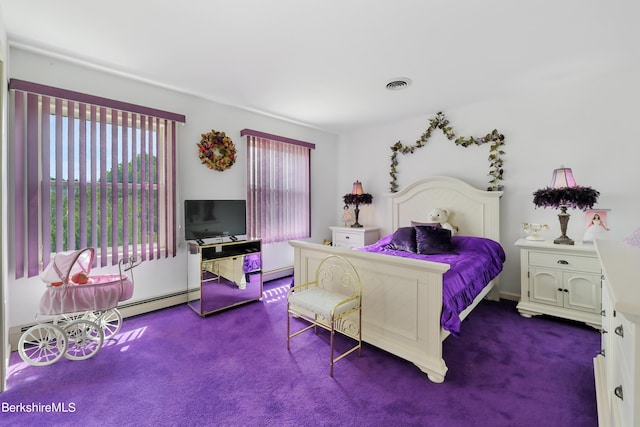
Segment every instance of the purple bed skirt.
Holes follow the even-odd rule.
[[[357,250],[382,254],[430,261],[449,264],[451,268],[443,276],[443,303],[441,319],[441,327],[455,336],[459,335],[461,322],[459,315],[463,310],[469,306],[486,285],[502,271],[504,262],[506,258],[504,250],[498,242],[486,238],[465,236],[453,236],[452,241],[456,254],[421,255],[416,253],[394,250],[387,248],[392,238],[391,234],[384,237],[374,244],[357,249]]]

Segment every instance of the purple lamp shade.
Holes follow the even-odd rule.
[[[360,181],[357,181],[353,183],[353,186],[351,194],[356,195],[360,195],[364,193],[363,191],[362,184]]]
[[[554,170],[553,173],[550,188],[560,188],[575,187],[577,186],[571,168],[566,168],[562,167]]]

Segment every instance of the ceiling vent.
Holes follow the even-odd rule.
[[[391,80],[386,84],[386,88],[389,90],[401,90],[407,87],[412,83],[411,79],[402,77],[403,78],[395,78]]]

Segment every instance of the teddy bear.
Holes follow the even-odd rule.
[[[458,230],[458,227],[454,226],[448,222],[449,214],[447,210],[442,208],[435,208],[428,211],[428,216],[429,220],[433,222],[440,223],[441,227],[450,230],[452,235],[455,235]]]

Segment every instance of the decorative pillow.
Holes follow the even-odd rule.
[[[417,253],[426,255],[443,254],[457,254],[452,243],[452,235],[450,230],[431,226],[415,226],[416,233]]]
[[[440,223],[436,222],[425,223],[423,222],[411,221],[411,224],[413,227],[418,226],[430,226],[440,228],[442,228]]]
[[[417,253],[416,240],[416,229],[413,227],[400,227],[393,233],[392,238],[390,242],[386,247],[390,249],[408,252]]]

